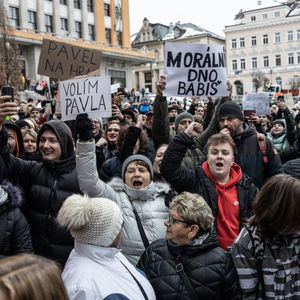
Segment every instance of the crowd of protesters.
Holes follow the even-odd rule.
[[[157,93],[153,104],[145,96],[145,91],[138,94],[133,90],[127,94],[120,92],[112,96],[112,117],[107,119],[80,114],[74,121],[62,122],[52,100],[12,102],[9,96],[0,96],[0,299],[153,299],[300,299],[300,113],[297,106],[290,110],[281,98],[271,104],[267,115],[245,114],[240,104],[233,102],[230,97],[200,99],[193,96],[190,106],[184,100],[184,106],[163,96],[166,83],[163,75],[156,84]],[[227,86],[230,95],[233,86],[228,82]]]

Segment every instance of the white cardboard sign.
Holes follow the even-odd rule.
[[[244,94],[242,102],[243,110],[255,110],[257,115],[265,115],[269,113],[269,93],[249,93],[245,95]]]
[[[77,115],[81,113],[88,113],[88,117],[111,117],[112,113],[111,106],[111,97],[110,90],[111,92],[110,76],[101,76],[99,77],[91,77],[68,80],[64,81],[60,81],[59,88],[60,92],[61,108],[61,113],[63,121],[75,120]]]
[[[111,94],[117,93],[118,89],[119,87],[120,89],[120,83],[116,83],[116,84],[111,85]]]
[[[165,46],[165,60],[164,65],[166,77],[166,87],[163,92],[164,96],[228,96],[226,70],[225,64],[226,60],[223,46],[214,44],[202,44],[180,43],[168,42]]]

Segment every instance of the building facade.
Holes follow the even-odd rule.
[[[259,91],[270,85],[275,86],[279,89],[295,89],[295,82],[299,82],[300,60],[300,1],[290,1],[280,4],[273,1],[274,6],[264,6],[262,1],[258,1],[261,5],[254,9],[243,11],[241,10],[236,17],[236,24],[225,27],[226,48],[227,58],[227,66],[228,78],[235,86],[233,94],[238,95],[256,91],[257,87],[254,79],[258,77],[263,77],[262,84]]]
[[[147,89],[151,92],[155,93],[155,82],[159,80],[160,76],[164,74],[164,48],[165,42],[197,43],[200,44],[220,44],[225,45],[225,39],[211,32],[191,23],[186,23],[182,24],[178,21],[175,25],[171,24],[169,26],[159,23],[151,24],[146,17],[138,34],[133,38],[132,47],[139,49],[144,53],[154,56],[154,60],[152,62],[144,63],[134,67],[134,85],[135,89],[139,90],[143,88]]]
[[[8,18],[8,20],[13,29],[12,33],[21,50],[21,60],[24,76],[35,80],[48,79],[47,77],[37,74],[37,70],[42,42],[43,38],[53,38],[60,41],[73,43],[75,45],[98,50],[102,52],[101,69],[101,75],[110,75],[112,79],[112,83],[120,83],[122,87],[132,88],[132,65],[144,62],[151,61],[152,57],[135,49],[131,49],[129,21],[129,5],[128,0],[1,0],[0,2]]]

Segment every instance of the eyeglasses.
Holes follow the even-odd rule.
[[[169,214],[167,220],[170,225],[173,225],[175,223],[179,223],[179,222],[191,225],[194,225],[195,223],[187,221],[181,220],[175,218]]]

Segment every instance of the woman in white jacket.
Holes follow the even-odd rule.
[[[93,299],[97,300],[122,299],[140,300],[144,299],[155,300],[156,298],[153,289],[148,281],[125,257],[118,248],[120,240],[120,233],[123,223],[123,218],[120,209],[115,203],[108,199],[102,198],[91,198],[84,196],[74,194],[65,200],[57,218],[59,224],[68,228],[75,240],[75,245],[65,266],[62,276],[68,294],[71,300],[88,300]]]
[[[79,136],[79,141],[77,142],[76,163],[80,188],[85,193],[92,197],[104,197],[112,200],[117,203],[121,210],[124,218],[124,226],[122,232],[122,236],[121,247],[128,260],[135,265],[138,261],[146,246],[156,240],[165,237],[165,230],[163,221],[167,218],[168,213],[168,209],[165,205],[165,196],[170,191],[170,187],[167,183],[159,182],[153,182],[153,171],[152,164],[148,158],[142,155],[132,155],[125,160],[122,167],[122,178],[115,178],[109,183],[105,183],[99,179],[96,166],[95,147],[95,142],[92,140],[90,130],[91,126],[87,117],[81,117],[77,122],[76,126]],[[140,226],[137,225],[140,220]],[[143,234],[146,237],[142,238]]]

